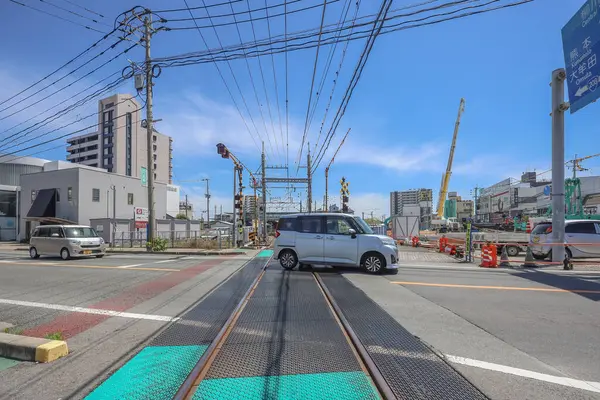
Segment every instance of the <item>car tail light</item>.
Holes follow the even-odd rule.
[[[280,235],[280,233],[277,229],[275,233],[275,238],[278,238]]]

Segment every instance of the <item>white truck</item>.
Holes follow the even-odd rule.
[[[522,252],[526,252],[529,241],[529,234],[522,232],[485,231],[487,232],[473,232],[472,234],[473,248],[480,248],[482,243],[488,241],[494,243],[497,247],[498,254],[500,254],[505,245],[507,248],[507,252],[510,257],[514,257],[518,255]],[[466,239],[465,233],[447,233],[446,237],[457,239]]]

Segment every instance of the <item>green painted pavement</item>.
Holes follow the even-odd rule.
[[[171,399],[189,374],[208,346],[204,345],[192,345],[188,346],[158,346],[146,347],[124,365],[85,398],[90,400],[101,399],[126,399],[130,400],[145,399]]]
[[[273,254],[273,250],[262,250],[262,251],[258,253],[257,257],[260,258],[264,258],[271,257]]]
[[[266,399],[281,400],[303,399],[322,400],[328,399],[343,400],[366,399],[380,399],[376,389],[368,377],[361,371],[354,372],[344,372],[272,376],[208,379],[202,381],[194,395],[193,400],[233,399],[256,400]]]
[[[20,362],[19,361],[6,358],[0,357],[0,371],[10,368],[18,364]]]

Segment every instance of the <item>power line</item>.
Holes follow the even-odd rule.
[[[300,149],[299,147],[298,164],[296,170],[296,174],[299,170],[300,166],[300,161],[302,156],[303,148],[307,134],[308,128],[308,122],[312,97],[318,62],[319,55],[324,22],[325,19],[327,2],[324,0],[322,12],[319,32],[318,41],[316,48],[316,52],[311,81],[311,85],[309,95],[303,134]]]
[[[187,3],[185,8],[160,10],[158,10],[154,11],[157,13],[167,13],[171,12],[190,11],[191,17],[194,18],[192,14],[191,15],[191,10],[196,10],[201,9],[205,10],[211,8],[223,6],[232,4],[233,3],[237,3],[242,1],[244,0],[231,0],[223,2],[212,4],[207,6],[207,5],[195,7],[187,7]],[[184,0],[185,4],[186,3],[188,1]]]
[[[0,102],[0,106],[4,104],[18,96],[40,83],[54,74],[72,63],[87,53],[94,48],[103,41],[107,39],[110,35],[116,31],[116,28],[110,32],[83,51],[73,58],[64,64],[45,76],[19,92]]]
[[[91,129],[100,126],[101,122],[99,123],[93,124],[80,129],[42,142],[14,151],[10,153],[6,153],[1,156],[2,157],[9,155],[15,155],[18,153],[35,148],[39,147],[52,142],[63,139],[68,137]],[[143,110],[145,107],[145,105],[134,110],[122,115],[116,117],[112,120],[115,121],[126,116],[129,113],[135,112]],[[120,102],[119,104],[123,102],[132,100],[135,96],[131,97]],[[67,126],[66,124],[65,126],[54,130],[55,131],[47,132],[50,133],[59,130]],[[0,160],[0,163],[10,162],[8,161]]]
[[[227,91],[247,130],[259,152],[262,150],[256,141],[238,104],[235,99],[231,90],[225,79],[223,74],[218,64],[214,62],[215,67]],[[260,135],[256,126],[253,119],[248,107],[244,96],[230,66],[230,70],[232,73],[234,81],[237,87],[240,92],[243,102],[249,114],[252,123],[260,140]],[[203,35],[199,27],[197,30],[203,42],[207,49],[209,48],[208,44]],[[193,16],[191,9],[188,5],[187,0],[184,0],[184,2],[188,8],[190,15]],[[198,25],[197,24],[194,20],[194,24]]]
[[[105,16],[87,8],[80,5],[69,0],[62,0],[65,2],[80,8],[85,10],[102,18],[105,18]]]
[[[98,112],[97,111],[80,118],[72,122],[50,131],[41,134],[23,141],[11,145],[7,147],[6,146],[14,142],[20,138],[15,138],[12,140],[7,142],[0,145],[0,151],[4,151],[8,149],[11,149],[20,145],[40,138],[49,134],[60,130],[89,118],[96,116],[98,116]],[[101,91],[99,94],[111,91],[114,87],[123,82],[117,82],[117,84],[107,85],[106,89]],[[131,97],[115,104],[118,105],[128,101],[134,97]],[[31,131],[23,135],[23,139],[26,136],[33,131]],[[63,115],[61,115],[54,119],[56,119]]]
[[[213,14],[212,17],[213,21],[216,18],[232,17],[249,14],[261,11],[266,11],[268,14],[268,10],[277,8],[284,7],[285,3],[274,4],[272,5],[267,5],[265,2],[265,7],[263,7],[240,11],[236,12],[232,10],[232,13],[222,14]],[[207,20],[210,18],[206,16],[200,17],[167,19],[167,22],[181,22],[193,20],[196,21]],[[300,2],[305,2],[305,0],[293,0],[287,1],[287,5]],[[233,7],[233,3],[244,0],[240,0],[236,1],[226,3],[232,7]]]
[[[236,22],[226,22],[214,24],[215,27],[221,27],[234,25],[238,24],[254,22],[268,19],[264,15],[263,17],[253,18],[254,19],[239,20]],[[287,14],[294,14],[300,12],[306,11],[317,8],[322,7],[322,4],[318,4],[316,5],[309,6],[294,10],[287,11]],[[168,28],[168,30],[173,31],[187,30],[194,29],[193,27],[174,27],[172,28]],[[268,18],[274,18],[287,15],[285,11],[283,13],[275,14],[270,15]],[[328,4],[336,3],[342,0],[329,0],[324,2]],[[200,26],[200,28],[208,28],[212,26]],[[245,14],[249,12],[247,11],[245,12],[241,12],[238,14]],[[231,14],[234,18],[238,13]]]
[[[85,16],[76,12],[50,2],[47,0],[38,0],[41,2],[56,8],[74,15],[84,19],[86,19],[96,23],[110,27],[110,25],[100,22],[98,20],[88,17]]]
[[[37,8],[29,5],[24,4],[15,0],[8,0],[14,3],[22,6],[39,12],[43,14],[48,15],[53,17],[70,23],[84,28],[90,30],[95,31],[99,33],[106,34],[106,32],[101,31],[91,27],[79,23],[60,16]]]
[[[121,39],[87,61],[76,68],[45,86],[33,93],[17,101],[12,104],[0,109],[0,113],[10,109],[15,106],[29,99],[47,89],[62,81],[62,80],[78,71],[93,61],[102,56],[108,51],[114,49],[118,45],[126,39],[121,37]],[[0,121],[15,114],[24,110],[28,107],[22,109],[0,119]],[[117,56],[124,54],[135,46],[133,46],[123,52],[118,54]]]

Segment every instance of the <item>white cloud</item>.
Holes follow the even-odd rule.
[[[375,193],[364,193],[360,194],[352,194],[349,199],[349,207],[355,211],[355,215],[362,215],[363,211],[365,213],[365,217],[370,216],[372,211],[374,217],[380,217],[383,215],[389,216],[389,194]]]
[[[197,185],[186,185],[181,187],[181,201],[185,201],[187,195],[188,202],[193,205],[194,213],[196,218],[200,218],[201,214],[206,212],[206,200],[205,196],[206,190],[205,186]],[[212,220],[215,210],[215,205],[217,208],[217,213],[220,213],[222,208],[223,212],[231,212],[233,208],[233,196],[232,194],[228,196],[219,192],[211,190],[210,205],[210,214]]]

